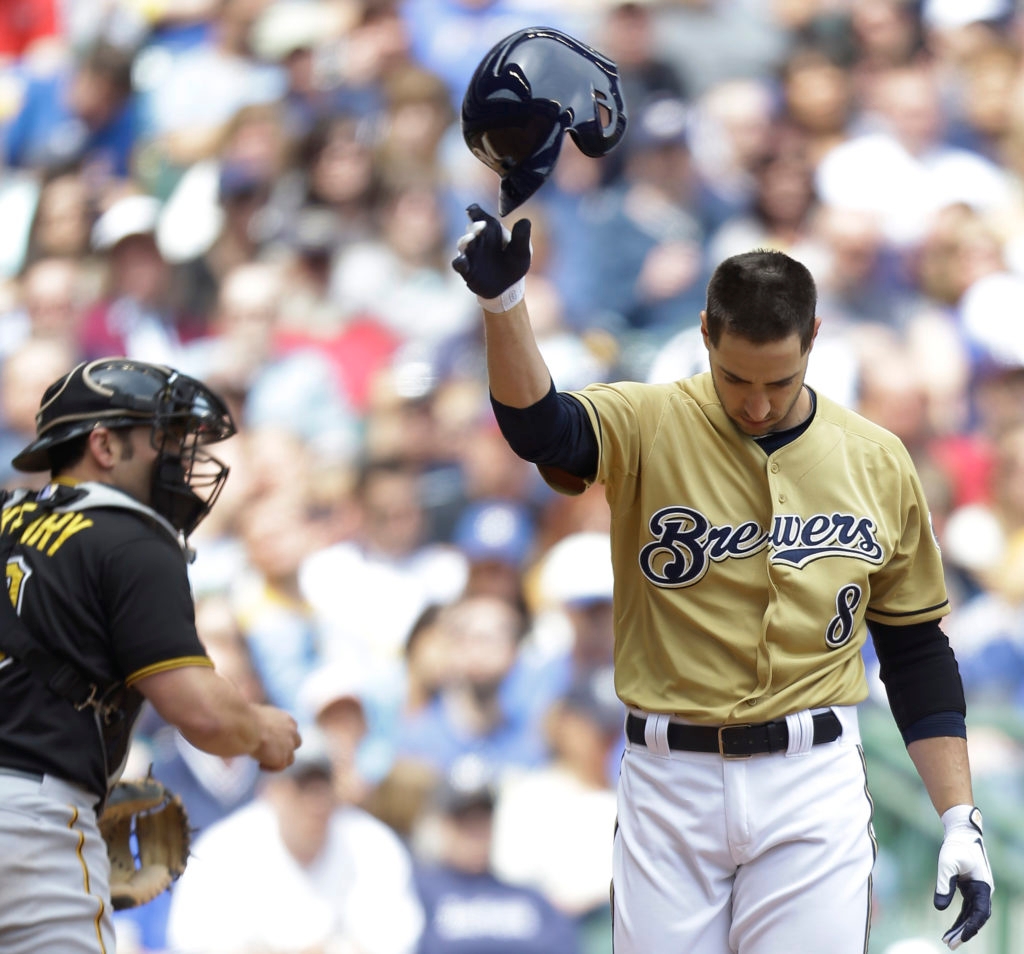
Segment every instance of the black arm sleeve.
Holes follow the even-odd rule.
[[[903,627],[871,622],[870,629],[880,667],[880,678],[885,686],[890,706],[896,723],[907,742],[930,735],[960,735],[966,710],[966,703],[961,679],[954,653],[937,620]]]
[[[552,383],[550,390],[543,398],[531,406],[520,409],[504,405],[491,396],[491,402],[501,432],[514,452],[523,459],[544,466],[557,468],[577,477],[589,479],[595,475],[598,459],[598,445],[590,421],[582,404],[574,396],[558,392]]]

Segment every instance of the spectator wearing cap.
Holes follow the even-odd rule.
[[[530,594],[535,623],[531,638],[537,670],[533,676],[536,693],[548,693],[544,701],[545,706],[571,686],[576,678],[611,664],[613,649],[612,612],[613,587],[610,534],[602,530],[584,530],[568,534],[553,545],[537,564],[531,581]]]
[[[358,807],[338,803],[327,743],[314,732],[306,731],[294,764],[280,774],[266,777],[257,799],[200,834],[185,872],[173,891],[168,928],[169,947],[184,954],[249,954],[257,950],[271,954],[291,954],[296,951],[350,951],[362,954],[414,954],[424,918],[412,881],[411,858],[399,839],[388,827]]]
[[[279,103],[257,103],[239,108],[219,137],[215,155],[193,163],[174,183],[161,214],[159,240],[166,257],[175,264],[178,277],[175,288],[184,310],[204,317],[214,309],[219,286],[233,269],[266,257],[267,245],[287,224],[292,205],[283,197],[290,194],[287,171],[290,147],[284,111]]]
[[[395,686],[382,674],[375,673],[354,658],[324,663],[313,669],[301,685],[295,705],[300,723],[312,725],[325,742],[332,763],[334,782],[340,800],[348,804],[362,804],[389,769],[394,756],[395,710]]]
[[[612,873],[611,843],[616,819],[616,794],[609,773],[609,763],[621,750],[625,710],[615,693],[610,667],[583,674],[551,705],[544,722],[545,737],[552,753],[552,763],[517,775],[502,786],[497,800],[492,857],[495,873],[509,882],[532,887],[545,895],[557,908],[572,917],[586,935],[601,933],[610,938],[609,890]]]
[[[468,562],[468,573],[464,591],[464,595],[493,595],[525,607],[523,589],[523,571],[532,553],[535,533],[534,520],[528,508],[520,502],[496,499],[474,501],[463,510],[455,527],[453,543],[465,556]]]
[[[418,954],[577,954],[581,951],[574,922],[556,909],[538,890],[509,883],[494,873],[490,865],[495,797],[495,784],[478,762],[470,758],[460,761],[441,779],[413,834],[417,849],[416,885],[424,907],[426,921]]]
[[[79,346],[85,358],[119,354],[160,364],[176,364],[184,342],[196,336],[200,330],[196,321],[175,311],[171,303],[172,271],[157,242],[157,229],[161,208],[159,200],[149,195],[131,194],[117,199],[98,219],[92,231],[92,247],[105,258],[106,288],[104,296],[86,315],[80,333]]]

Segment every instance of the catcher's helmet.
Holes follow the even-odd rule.
[[[462,128],[464,139],[475,156],[500,175],[499,213],[505,215],[524,202],[542,185],[555,166],[566,130],[583,153],[594,158],[607,154],[622,139],[628,121],[615,62],[565,33],[552,28],[535,27],[517,31],[496,44],[483,58],[472,76],[462,103]]]
[[[235,433],[235,426],[225,403],[203,383],[167,367],[122,357],[110,357],[82,363],[46,388],[36,418],[37,437],[12,460],[13,467],[29,473],[51,469],[49,450],[85,434],[100,425],[110,428],[126,428],[150,424],[152,445],[160,452],[154,470],[150,506],[187,536],[209,511],[227,476],[227,467],[213,457],[200,451],[198,446],[223,440]]]

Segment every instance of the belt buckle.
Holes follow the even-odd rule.
[[[746,724],[725,725],[719,727],[717,731],[718,747],[719,753],[723,759],[732,760],[744,760],[752,757],[752,753],[734,754],[725,751],[723,733],[730,730],[737,730],[748,729],[752,727],[753,723],[744,723]]]

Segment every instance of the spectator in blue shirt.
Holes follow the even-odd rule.
[[[579,954],[580,948],[575,925],[539,892],[502,881],[491,872],[489,861],[495,792],[482,765],[471,758],[459,762],[437,787],[432,804],[425,812],[421,824],[436,826],[436,857],[427,861],[420,852],[415,880],[427,921],[416,954]]]
[[[31,77],[26,87],[20,110],[6,131],[5,158],[8,166],[54,172],[74,168],[88,170],[92,179],[115,178],[120,180],[129,176],[137,132],[136,111],[131,78],[133,53],[104,40],[93,45],[67,68],[52,74]]]
[[[441,617],[451,633],[451,677],[435,699],[423,710],[398,726],[397,756],[425,763],[442,773],[450,770],[462,756],[473,755],[497,775],[509,768],[537,766],[549,757],[532,713],[510,705],[504,690],[518,660],[524,625],[522,610],[507,601],[488,594],[464,597],[445,609]]]

